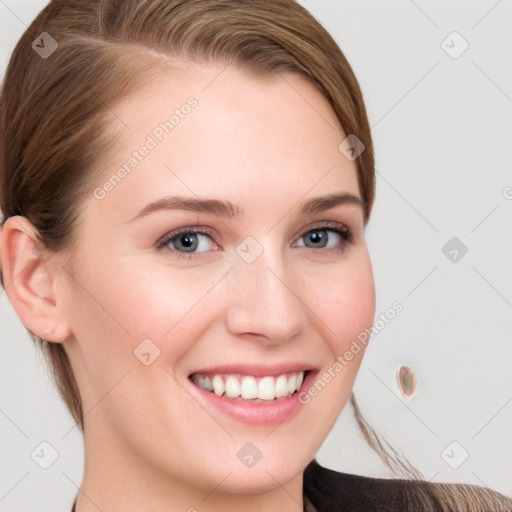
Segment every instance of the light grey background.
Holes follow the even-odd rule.
[[[333,34],[352,66],[362,87],[373,132],[377,163],[377,196],[374,213],[366,232],[373,263],[377,290],[377,316],[398,300],[405,308],[371,340],[353,390],[365,417],[383,437],[421,471],[427,481],[478,483],[512,496],[512,369],[511,188],[512,41],[512,0],[458,1],[376,1],[305,0],[301,1]],[[82,478],[83,452],[82,437],[46,376],[31,341],[2,290],[0,298],[1,397],[0,401],[1,453],[0,511],[5,512],[68,510]],[[318,455],[319,463],[340,471],[383,477],[390,476],[356,429],[349,403]],[[0,0],[1,75],[16,41],[46,2],[42,1]],[[396,381],[396,369],[403,363],[414,369],[420,382],[417,396],[410,401],[401,396]],[[31,452],[44,440],[56,448],[60,457],[44,471],[31,459]],[[455,30],[470,44],[458,58],[450,57],[440,44]],[[454,263],[440,250],[454,236],[467,245],[468,253]],[[454,53],[461,45],[452,35],[446,42]],[[456,469],[451,468],[459,463],[464,449],[470,457]]]

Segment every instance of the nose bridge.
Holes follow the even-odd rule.
[[[262,336],[273,342],[282,342],[296,335],[302,327],[305,317],[304,306],[294,292],[293,274],[287,266],[282,252],[279,247],[270,248],[271,243],[264,244],[260,242],[260,253],[253,261],[245,255],[258,247],[244,246],[243,242],[238,248],[232,275],[234,292],[230,302],[228,314],[228,328],[235,334],[250,333]],[[245,254],[240,248],[249,249]]]

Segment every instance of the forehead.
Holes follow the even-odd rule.
[[[104,164],[103,182],[122,168],[127,170],[121,187],[116,186],[111,196],[131,195],[139,207],[141,198],[153,200],[164,192],[200,196],[232,196],[237,203],[254,200],[256,204],[262,193],[268,198],[297,200],[309,190],[316,194],[341,190],[358,195],[357,167],[339,151],[338,146],[346,136],[326,98],[304,77],[291,73],[256,76],[232,66],[193,66],[164,71],[150,82],[112,107],[113,121],[119,136]],[[145,155],[134,156],[143,146]]]

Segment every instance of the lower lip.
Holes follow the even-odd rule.
[[[289,397],[266,402],[252,402],[243,400],[239,400],[224,396],[219,396],[212,392],[207,391],[198,386],[189,379],[191,385],[195,393],[204,401],[208,404],[210,404],[225,414],[237,420],[254,425],[268,426],[275,425],[291,420],[299,412],[303,405],[299,400],[299,395],[304,389],[308,389],[314,377],[314,372],[309,370],[299,390]]]

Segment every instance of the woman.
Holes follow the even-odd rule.
[[[510,510],[510,499],[480,486],[435,484],[414,480],[384,480],[334,472],[318,465],[314,457],[349,398],[358,413],[352,389],[365,350],[361,349],[340,371],[338,359],[358,336],[373,325],[375,294],[371,263],[363,234],[374,202],[374,158],[370,131],[361,92],[351,68],[333,39],[303,7],[293,1],[203,0],[78,1],[52,1],[31,24],[12,54],[2,91],[1,133],[2,283],[19,318],[48,355],[58,388],[85,439],[85,474],[72,510],[79,512],[98,510],[250,510]],[[390,465],[390,459],[357,414],[366,439]]]

